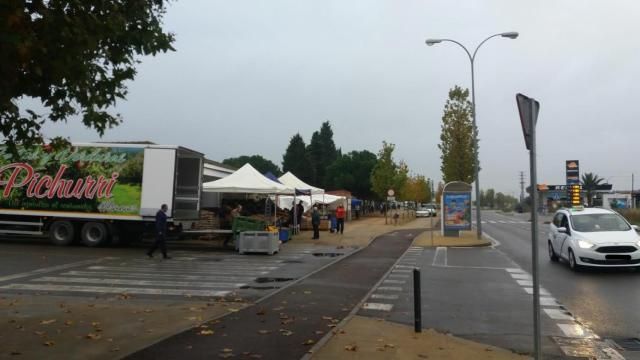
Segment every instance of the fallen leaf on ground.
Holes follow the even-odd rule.
[[[385,344],[384,347],[387,348],[395,348],[395,345],[393,344]]]
[[[36,331],[33,333],[39,336],[46,335],[46,332],[42,331]]]
[[[198,320],[198,317],[187,317],[189,318],[185,318],[185,319],[190,321],[194,321]]]
[[[239,310],[240,309],[233,308],[229,308],[227,309],[231,312],[238,312]]]
[[[259,310],[256,314],[257,315],[266,315],[266,310],[263,308]]]
[[[202,330],[197,334],[206,336],[213,335],[215,332],[213,330]]]
[[[309,294],[313,293],[310,291],[304,291],[303,293],[308,295]]]
[[[150,313],[154,311],[150,309],[149,309],[145,309],[144,312],[146,313]]]
[[[331,328],[334,328],[338,325],[332,324],[328,324],[327,326]]]
[[[325,320],[333,320],[333,318],[328,316],[322,316],[322,319]]]
[[[357,351],[357,346],[355,345],[348,345],[343,348],[347,351],[351,351],[353,352]]]
[[[291,319],[289,319],[281,321],[281,325],[286,325],[293,322],[295,320]]]
[[[318,335],[324,334],[324,331],[315,331],[315,334]]]
[[[50,320],[43,320],[39,323],[42,325],[48,325],[56,322],[55,318]]]
[[[248,357],[255,359],[261,359],[262,357],[262,355],[258,354],[252,354]]]
[[[234,354],[230,353],[225,353],[217,355],[221,358],[227,358],[234,357]]]
[[[258,333],[263,335],[271,333],[271,331],[267,330],[259,330]]]
[[[12,351],[11,350],[10,355],[14,356],[19,355],[21,355],[21,352],[17,351]]]
[[[307,346],[315,344],[315,341],[311,339],[309,339],[304,342],[302,344]]]
[[[93,333],[90,333],[85,336],[86,339],[95,340],[99,340],[101,337],[101,335]]]
[[[100,322],[93,322],[90,324],[94,327],[98,327],[100,326]]]
[[[290,336],[294,333],[292,331],[285,329],[279,329],[280,333],[284,336]]]
[[[420,354],[418,354],[418,357],[421,358],[427,359],[428,357],[428,355]]]
[[[222,352],[226,353],[230,353],[234,350],[233,349],[229,348],[224,348],[222,351]]]
[[[115,352],[120,351],[120,348],[119,347],[115,347],[110,349],[111,352]]]
[[[64,325],[68,326],[73,325],[74,322],[70,320],[66,320],[64,323]]]
[[[44,342],[44,345],[48,347],[51,347],[55,345],[55,342],[53,341],[48,341]]]
[[[284,309],[284,307],[280,306],[275,308],[271,309],[274,311],[279,311]]]

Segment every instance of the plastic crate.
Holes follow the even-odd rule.
[[[238,246],[238,250],[240,254],[252,252],[261,253],[268,253],[270,256],[279,251],[279,245],[280,243],[278,233],[275,233],[263,231],[245,231],[240,234]]]

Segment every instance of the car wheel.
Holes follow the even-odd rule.
[[[548,241],[548,249],[549,257],[552,262],[557,262],[559,259],[553,248],[551,241]]]
[[[574,271],[578,271],[580,270],[580,266],[577,264],[574,253],[573,252],[570,248],[568,254],[569,261],[569,265],[570,269]]]

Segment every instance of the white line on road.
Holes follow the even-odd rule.
[[[387,279],[383,281],[383,283],[388,284],[404,284],[407,282],[404,280],[399,280]]]
[[[437,247],[432,264],[432,266],[447,266],[447,248],[445,247]]]
[[[543,306],[560,306],[560,305],[554,298],[550,297],[541,297],[540,300],[540,305]]]
[[[143,272],[147,272],[149,271],[161,273],[175,273],[206,274],[229,273],[243,274],[256,273],[256,270],[268,271],[278,269],[276,268],[266,268],[262,267],[244,268],[229,268],[225,267],[206,269],[203,268],[194,270],[188,269],[165,269],[132,267],[100,266],[91,266],[86,269],[93,270],[122,271],[134,272],[138,271]]]
[[[597,336],[580,325],[578,324],[557,324],[557,325],[565,335],[566,337],[577,338],[597,338]]]
[[[81,261],[62,265],[61,265],[44,268],[39,269],[23,273],[21,273],[0,277],[0,282],[12,280],[31,276],[38,275],[45,273],[68,269],[70,268],[99,263],[103,261],[118,259],[111,257],[102,257],[104,258]]]
[[[527,273],[527,272],[520,268],[506,268],[505,270],[510,273]]]
[[[532,279],[531,275],[527,274],[519,273],[511,273],[509,274],[513,277],[512,278],[520,280],[530,280]]]
[[[390,276],[388,277],[401,278],[408,278],[411,276],[407,274],[396,274],[392,273],[388,275]]]
[[[204,276],[202,275],[189,275],[146,273],[102,272],[80,271],[69,271],[59,274],[66,276],[78,276],[91,277],[100,276],[120,278],[155,278],[153,279],[162,278],[172,279],[191,280],[202,280],[207,281],[222,280],[240,282],[252,281],[256,276],[237,276],[227,275],[223,276],[209,275]]]
[[[364,303],[363,307],[361,308],[368,310],[388,311],[392,311],[393,306],[392,304],[376,303]]]
[[[217,291],[186,289],[164,289],[142,288],[114,287],[83,286],[67,285],[37,284],[11,284],[4,286],[0,286],[0,289],[17,290],[49,291],[72,292],[95,293],[139,294],[152,295],[200,296],[219,297],[226,296],[231,291]]]
[[[533,286],[533,281],[531,280],[517,280],[517,283],[521,286],[526,286],[530,287]]]
[[[546,290],[542,288],[540,288],[540,292],[539,290],[540,295],[545,295],[547,296],[551,294]],[[522,288],[529,294],[533,294],[533,288],[528,287],[524,287],[526,288]]]
[[[400,297],[397,295],[378,294],[372,294],[370,298],[373,299],[377,299],[392,300],[396,300]]]
[[[188,287],[226,288],[238,288],[247,284],[241,283],[215,282],[192,282],[172,281],[136,280],[119,279],[105,278],[96,278],[54,277],[43,277],[30,280],[36,282],[75,283],[102,284],[130,285],[135,286],[165,286]]]
[[[413,271],[410,269],[394,268],[393,272],[396,273],[410,273]]]
[[[574,320],[574,318],[562,310],[558,309],[551,309],[543,308],[544,312],[552,319],[557,320]]]
[[[384,291],[402,291],[402,287],[385,286],[381,286],[377,288],[377,290]]]

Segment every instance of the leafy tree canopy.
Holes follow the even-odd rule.
[[[371,178],[372,190],[377,197],[381,199],[386,198],[388,189],[394,189],[399,195],[408,178],[408,174],[409,170],[407,166],[404,162],[396,163],[393,158],[393,152],[395,148],[394,144],[383,141],[383,148],[379,151],[376,163],[371,174]]]
[[[313,179],[313,169],[310,165],[305,143],[301,135],[297,132],[291,139],[283,157],[282,168],[283,172],[290,172],[303,181],[310,183]]]
[[[333,131],[329,121],[325,121],[322,125],[320,130],[313,133],[310,144],[307,148],[307,154],[313,168],[313,175],[312,185],[313,185],[325,188],[333,185],[328,182],[326,177],[327,169],[338,157],[338,153],[339,153],[333,140]]]
[[[461,181],[469,183],[474,182],[474,147],[473,124],[471,119],[472,111],[472,107],[471,103],[468,99],[469,93],[469,89],[463,89],[458,86],[456,86],[449,91],[449,97],[445,105],[444,112],[442,119],[440,142],[438,146],[441,151],[441,169],[443,176],[443,180],[446,184],[451,181]]]
[[[103,135],[106,129],[118,125],[121,121],[120,116],[109,113],[109,108],[115,106],[117,99],[125,99],[127,92],[126,82],[134,79],[136,73],[135,66],[140,55],[154,55],[171,50],[174,36],[163,31],[161,25],[168,1],[164,0],[84,0],[80,1],[62,0],[36,0],[28,1],[6,0],[0,6],[0,120],[0,130],[10,148],[15,149],[16,142],[29,145],[43,142],[42,127],[46,120],[54,122],[65,121],[72,116],[80,114],[84,125]],[[43,115],[24,105],[23,99],[31,99],[40,103],[47,113]]]
[[[254,155],[248,156],[244,155],[237,157],[224,159],[222,163],[234,167],[239,168],[248,163],[252,165],[255,169],[262,173],[271,172],[277,176],[281,176],[282,172],[278,166],[269,160],[266,159],[260,155]]]
[[[377,161],[376,155],[366,150],[361,151],[353,151],[347,154],[339,156],[337,160],[327,168],[327,173],[326,175],[328,188],[339,189],[347,189],[355,196],[362,199],[371,199],[374,195],[371,190],[371,177],[372,171]]]

